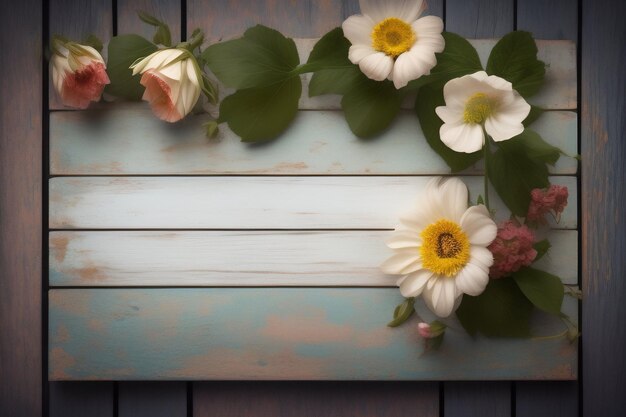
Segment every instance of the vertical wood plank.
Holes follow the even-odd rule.
[[[0,49],[4,58],[0,67],[0,175],[0,403],[0,416],[23,417],[41,416],[42,412],[42,223],[42,46],[42,2],[38,0],[0,1]]]
[[[547,2],[540,0],[519,0],[517,4],[517,25],[516,29],[530,31],[537,39],[561,39],[577,41],[578,37],[578,2],[574,0],[555,0]],[[574,417],[578,415],[578,381],[562,382],[521,382],[515,384],[516,406],[516,417],[555,417],[560,416]]]
[[[578,386],[577,382],[544,382],[535,381],[531,382],[516,382],[516,417],[574,417],[578,415]]]
[[[204,382],[194,384],[194,417],[234,417],[238,416],[257,417],[271,416],[276,417],[316,417],[320,416],[331,417],[393,417],[406,416],[435,417],[439,415],[438,404],[431,399],[438,396],[437,384],[418,382],[340,382],[262,382]]]
[[[449,382],[444,384],[444,405],[445,417],[505,417],[511,415],[511,383],[503,382]]]
[[[127,382],[119,384],[119,398],[118,403],[119,417],[185,417],[187,414],[187,395],[186,384],[183,382]]]
[[[513,30],[514,20],[514,4],[513,0],[446,0],[446,30],[453,32],[468,38],[490,38],[499,37]]]
[[[108,382],[58,382],[50,384],[49,417],[81,417],[85,416],[94,417],[111,417],[113,414],[113,384]]]
[[[181,35],[181,4],[180,0],[118,0],[118,14],[118,33],[123,34],[132,33],[141,35],[151,41],[156,29],[142,22],[137,15],[137,11],[142,11],[152,15],[168,24],[172,35],[172,41],[174,45],[180,41]]]
[[[76,41],[82,41],[91,34],[96,35],[104,44],[103,55],[106,60],[106,46],[113,32],[112,17],[112,5],[111,0],[92,0],[88,1],[80,0],[49,0],[49,33],[51,38],[54,35],[61,35]],[[55,91],[51,81],[49,84],[49,107],[51,110],[68,108],[62,104]],[[49,76],[51,80],[51,71]]]
[[[499,37],[514,29],[514,0],[446,0],[446,30],[468,38],[490,38]],[[446,417],[466,416],[495,417],[511,416],[511,383],[503,382],[484,383],[480,382],[449,382],[444,384],[444,411]]]
[[[626,11],[626,3],[619,0],[582,0],[582,66],[581,70],[582,110],[581,126],[582,182],[582,268],[584,300],[582,318],[583,416],[622,416],[626,407],[626,396],[623,391],[626,383],[626,329],[624,322],[626,315],[626,279],[626,264],[623,257],[626,252],[626,168],[626,142],[623,135],[626,130],[626,108],[624,99],[626,62],[626,27],[622,21]]]

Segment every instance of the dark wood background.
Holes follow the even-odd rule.
[[[60,107],[54,98],[48,100],[48,71],[43,50],[51,32],[80,37],[92,31],[106,40],[113,34],[143,31],[133,16],[136,8],[151,12],[171,23],[175,39],[184,38],[189,27],[203,26],[211,39],[238,34],[255,21],[273,26],[294,37],[319,36],[359,9],[356,0],[292,1],[108,0],[0,1],[0,325],[0,417],[37,416],[299,416],[571,416],[623,416],[626,409],[626,303],[626,274],[624,269],[626,202],[626,82],[626,55],[625,2],[617,0],[430,0],[430,13],[444,17],[447,29],[470,38],[497,37],[514,29],[531,30],[538,38],[576,40],[579,48],[579,112],[580,120],[582,244],[581,283],[585,296],[582,312],[581,377],[579,382],[327,382],[204,382],[48,383],[46,379],[46,309],[47,279],[44,261],[48,257],[42,233],[46,228],[48,110]]]

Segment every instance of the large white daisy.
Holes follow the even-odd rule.
[[[496,142],[507,140],[522,133],[524,129],[523,122],[529,114],[531,107],[518,92],[513,89],[511,83],[499,77],[493,75],[489,76],[483,71],[450,80],[445,84],[443,92],[446,105],[436,108],[436,113],[444,122],[440,129],[441,141],[454,151],[469,153],[481,150],[485,142],[484,130]]]
[[[416,297],[421,295],[429,309],[440,317],[448,317],[459,305],[463,294],[477,296],[483,292],[489,280],[489,269],[493,262],[493,255],[487,248],[496,237],[497,227],[484,205],[468,206],[468,190],[464,183],[456,178],[435,178],[428,183],[423,196],[413,210],[408,216],[401,218],[402,225],[396,229],[386,244],[397,252],[382,264],[381,269],[388,274],[402,275],[397,283],[403,297]]]
[[[359,0],[362,15],[352,15],[342,23],[343,34],[352,44],[349,50],[349,58],[352,63],[359,65],[360,69],[368,78],[378,81],[391,79],[397,89],[404,87],[410,81],[429,74],[431,69],[437,64],[435,53],[443,51],[445,42],[441,34],[443,30],[443,22],[441,18],[434,16],[419,17],[426,7],[425,0]]]

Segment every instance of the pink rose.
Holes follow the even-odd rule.
[[[110,83],[103,58],[94,48],[72,42],[63,42],[55,39],[54,46],[54,54],[51,59],[53,84],[64,105],[80,109],[86,109],[92,101],[99,101],[105,85]]]
[[[531,224],[545,225],[547,222],[545,215],[549,213],[554,217],[557,222],[560,220],[560,216],[567,205],[568,195],[568,190],[566,186],[552,185],[547,189],[533,189],[531,192],[531,201],[526,219]]]
[[[133,74],[142,73],[140,83],[146,88],[142,98],[149,103],[154,114],[162,120],[169,122],[175,122],[180,120],[192,111],[198,100],[201,90],[201,81],[202,77],[195,59],[187,50],[172,48],[158,51],[146,57],[132,66]]]
[[[499,225],[497,235],[495,239],[488,248],[492,253],[494,258],[494,262],[490,269],[490,278],[500,278],[505,277],[520,269],[521,267],[530,265],[537,256],[537,251],[532,247],[535,240],[533,232],[526,225],[520,225],[510,220],[504,222]]]

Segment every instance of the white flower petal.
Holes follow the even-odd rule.
[[[383,263],[380,268],[385,274],[405,274],[421,268],[420,254],[418,250],[413,248],[399,250],[393,255],[385,261]]]
[[[497,233],[497,225],[490,216],[489,213],[484,205],[476,205],[468,208],[461,218],[460,223],[461,227],[468,236],[471,245],[489,246],[495,238]]]
[[[462,124],[464,121],[462,112],[454,111],[450,107],[444,106],[438,106],[435,110],[436,113],[443,122],[447,124],[456,125]]]
[[[455,279],[455,282],[458,289],[464,293],[473,296],[478,296],[484,291],[489,281],[488,271],[486,271],[480,267],[470,262],[459,272]]]
[[[417,248],[421,246],[421,238],[418,232],[411,230],[398,230],[393,233],[386,241],[387,246],[392,249],[413,248]]]
[[[510,139],[520,134],[524,131],[524,127],[521,122],[515,123],[509,123],[505,118],[501,118],[496,115],[491,115],[485,122],[485,129],[494,141],[498,142]]]
[[[440,138],[445,145],[457,152],[472,153],[481,150],[485,141],[484,134],[481,126],[477,124],[468,124],[464,123],[458,124],[444,123],[440,129]]]
[[[343,22],[342,27],[344,35],[351,43],[353,45],[366,45],[371,46],[372,42],[371,35],[375,24],[370,17],[361,15],[354,15],[349,17]],[[356,64],[358,62],[352,62]]]
[[[468,191],[467,187],[460,179],[452,177],[453,178],[446,178],[440,181],[438,194],[440,215],[455,222],[459,222],[466,211],[468,207]]]
[[[489,76],[485,78],[481,73],[481,79],[484,79],[485,82],[492,87],[499,90],[505,91],[505,92],[513,90],[512,85],[510,82],[500,77],[493,75]],[[481,72],[485,74],[487,73]]]
[[[393,17],[398,18],[408,23],[415,21],[419,17],[426,7],[425,1],[421,0],[361,0],[359,1],[361,13],[370,17],[377,23],[387,18]]]
[[[443,20],[439,17],[435,16],[425,16],[412,23],[411,25],[414,31],[416,32],[418,40],[423,37],[427,37],[430,35],[439,35],[438,38],[441,38],[441,50],[435,52],[442,52],[444,44],[441,34],[443,32],[444,26]]]
[[[454,278],[446,277],[438,277],[431,286],[430,283],[433,279],[429,280],[429,284],[424,288],[422,295],[428,308],[438,316],[444,318],[449,316],[455,309],[458,305],[457,300],[462,294],[457,288]]]
[[[483,246],[471,245],[470,250],[470,262],[475,265],[481,268],[488,273],[489,269],[492,265],[494,261],[493,255],[491,251],[487,248]]]
[[[453,111],[464,112],[467,100],[473,95],[478,92],[482,92],[485,88],[485,84],[475,78],[473,74],[450,80],[444,86],[443,93],[444,91],[444,99],[447,107],[451,108]]]
[[[415,297],[419,296],[422,292],[426,284],[433,274],[432,272],[425,269],[421,269],[408,275],[407,275],[399,285],[401,294],[405,297]]]
[[[354,64],[358,64],[361,60],[370,55],[377,53],[370,45],[352,45],[349,49],[348,59]]]
[[[364,58],[359,62],[359,66],[362,72],[369,78],[378,81],[382,81],[386,79],[393,69],[394,59],[382,52],[377,52]]]

